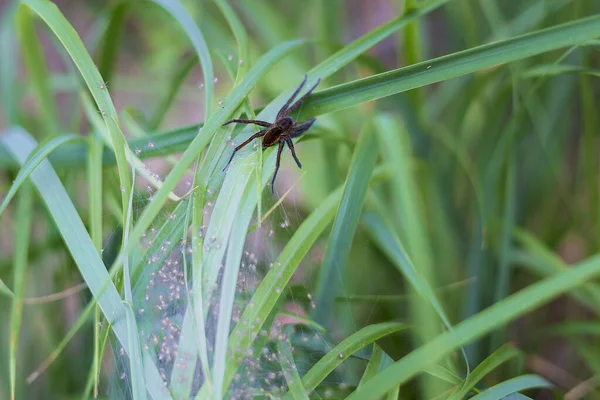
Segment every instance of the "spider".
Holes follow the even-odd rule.
[[[235,148],[228,162],[223,171],[227,169],[237,151],[238,151],[257,138],[262,138],[262,150],[278,144],[278,146],[275,171],[271,181],[271,185],[272,193],[274,193],[274,184],[280,165],[281,156],[285,143],[290,149],[293,157],[299,168],[303,167],[296,154],[292,140],[307,131],[316,120],[316,118],[312,118],[303,123],[297,124],[295,120],[289,115],[298,108],[318,85],[320,82],[320,77],[317,81],[316,84],[294,103],[290,106],[291,103],[301,90],[307,81],[306,74],[302,82],[287,101],[278,112],[273,123],[257,120],[234,119],[227,122],[222,126],[232,123],[253,124],[268,128],[254,134]]]

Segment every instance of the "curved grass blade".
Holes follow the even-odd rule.
[[[528,253],[516,252],[512,257],[514,261],[522,261],[519,263],[537,272],[547,276],[566,270],[570,268],[559,256],[548,249],[536,238],[525,230],[518,229],[513,232],[515,238]],[[572,291],[575,297],[585,305],[593,309],[596,313],[600,313],[600,286],[593,282],[589,282]]]
[[[94,297],[98,302],[106,318],[112,325],[113,331],[128,355],[131,350],[127,336],[127,331],[125,314],[126,310],[118,293],[110,278],[105,266],[101,259],[64,187],[49,162],[45,160],[31,173],[30,178],[40,194],[62,237],[74,260]],[[13,127],[0,136],[0,141],[15,157],[19,162],[24,163],[36,146],[34,141],[29,134],[19,127]],[[154,399],[166,398],[159,373],[149,355],[145,351],[143,363],[147,386],[147,390]]]
[[[181,26],[189,38],[200,61],[202,68],[204,81],[205,101],[205,119],[209,118],[212,112],[213,95],[214,87],[214,77],[212,61],[210,55],[205,39],[197,25],[183,6],[179,0],[151,0],[161,6],[173,16]]]
[[[353,354],[367,345],[375,342],[383,337],[387,336],[405,329],[409,326],[402,323],[389,322],[377,324],[367,326],[357,331],[341,342],[330,351],[309,370],[304,376],[302,380],[306,391],[310,392],[316,388],[330,373],[346,359]],[[367,396],[371,399],[375,396]],[[289,397],[289,394],[285,397]]]
[[[520,357],[521,353],[517,349],[510,345],[504,345],[489,356],[478,365],[465,380],[463,385],[448,398],[451,400],[457,400],[464,399],[470,391],[476,390],[475,385],[480,382],[483,378],[500,365],[516,357]]]
[[[304,105],[300,118],[305,118],[348,108],[359,104],[464,75],[488,68],[577,44],[600,36],[600,16],[596,15],[510,39],[480,46],[416,64],[333,87],[313,94],[309,97]]]
[[[12,300],[10,331],[9,365],[10,377],[10,391],[12,400],[16,398],[17,352],[22,320],[22,315],[25,287],[25,279],[28,261],[28,255],[33,215],[33,192],[31,184],[25,184],[20,194],[16,214],[16,218],[14,224],[15,239],[13,276],[14,286],[13,284],[14,296]]]
[[[364,396],[381,396],[396,385],[401,384],[416,375],[426,367],[434,363],[458,348],[529,312],[568,291],[586,282],[600,274],[600,255],[597,255],[575,265],[567,271],[561,272],[534,284],[514,294],[456,325],[453,330],[441,334],[427,344],[416,349],[380,373],[374,378],[368,381],[347,398],[349,399],[360,399]]]
[[[121,204],[122,210],[126,210],[131,185],[125,152],[126,143],[119,126],[117,113],[104,81],[76,31],[66,19],[55,4],[47,0],[23,0],[21,4],[28,7],[42,18],[63,45],[80,72],[98,107],[110,134],[116,159],[120,182],[122,189]]]
[[[397,236],[385,222],[382,216],[368,211],[363,218],[365,228],[377,245],[389,259],[398,269],[417,293],[433,307],[440,318],[448,329],[452,329],[451,323],[433,290],[426,280],[421,276],[402,246]]]
[[[406,26],[410,23],[450,2],[452,0],[437,0],[432,1],[420,8],[414,9],[407,13],[391,20],[374,29],[335,53],[311,70],[310,76],[315,76],[323,78],[332,74],[348,64],[361,54],[381,41]],[[313,102],[307,101],[307,105]]]
[[[124,262],[123,277],[124,304],[126,311],[126,324],[128,340],[130,348],[129,357],[129,362],[131,375],[132,395],[134,400],[146,399],[145,386],[145,379],[143,373],[143,365],[137,325],[135,315],[133,308],[133,300],[131,279],[132,275],[129,267],[130,257],[126,257]],[[124,228],[123,244],[127,246],[131,222],[133,219],[132,210],[133,198],[135,191],[135,169],[132,168],[132,183],[126,216],[126,224]]]
[[[68,134],[52,138],[38,145],[36,149],[28,156],[5,197],[0,208],[0,217],[1,217],[9,203],[23,183],[24,183],[33,171],[37,168],[39,164],[47,158],[49,154],[62,145],[68,142],[81,139],[80,136],[73,134]]]
[[[338,284],[342,277],[349,257],[350,249],[362,210],[363,205],[371,175],[373,171],[377,157],[377,141],[370,123],[366,123],[361,132],[352,159],[340,203],[328,243],[327,251],[322,265],[316,295],[316,307],[311,315],[317,323],[327,327],[335,302]]]
[[[473,400],[490,400],[501,399],[518,391],[536,388],[551,388],[555,386],[545,379],[537,375],[523,375],[503,382],[492,387],[471,398]]]
[[[146,166],[134,153],[127,145],[123,151],[129,164],[133,167],[132,174],[136,171],[146,179],[153,186],[158,189],[162,186],[162,182],[152,174],[152,173]],[[111,145],[111,138],[109,133],[99,117],[94,113],[91,101],[86,93],[81,93],[81,97],[85,112],[90,122],[101,135],[107,147]],[[176,201],[182,200],[173,191],[168,194],[169,199]]]
[[[360,380],[358,386],[362,384],[367,380],[375,376],[381,368],[381,366],[384,354],[383,350],[375,343],[373,343],[373,347],[370,359]]]
[[[140,150],[138,158],[142,159],[167,155],[179,152],[184,151],[187,147],[197,135],[199,129],[203,125],[195,124],[192,125],[149,135],[143,138],[133,138],[128,140],[128,147],[135,150]],[[78,145],[72,144],[56,150],[54,154],[50,155],[50,160],[55,168],[61,168],[68,167],[73,168],[85,165],[88,155],[88,149],[86,145]],[[0,147],[0,168],[11,169],[16,169],[20,165],[13,160],[5,149]],[[102,161],[103,165],[108,166],[115,164],[115,159],[114,152],[106,148],[102,155]],[[152,142],[152,147],[147,146]]]
[[[302,381],[295,364],[291,346],[289,339],[291,336],[292,331],[289,326],[284,329],[284,334],[288,339],[278,341],[277,345],[278,347],[278,359],[290,392],[293,399],[296,400],[308,400],[309,398],[304,388]]]

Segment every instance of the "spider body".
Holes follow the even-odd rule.
[[[262,142],[263,150],[274,145],[278,143],[284,134],[292,129],[295,123],[295,121],[290,117],[285,117],[276,121],[271,128],[267,130],[262,138]]]
[[[274,192],[274,183],[280,166],[281,156],[284,146],[287,145],[290,149],[293,157],[299,168],[303,168],[296,155],[292,139],[298,137],[309,129],[316,120],[316,118],[312,118],[304,122],[299,124],[289,115],[299,107],[316,87],[319,83],[321,79],[317,80],[316,84],[294,103],[292,103],[305,84],[307,79],[306,74],[304,80],[278,112],[274,122],[270,123],[265,121],[236,119],[226,122],[224,126],[232,123],[255,124],[267,128],[256,133],[235,148],[224,170],[228,167],[237,151],[238,151],[257,138],[261,138],[263,151],[267,148],[273,146],[278,145],[276,164],[276,168],[271,183],[272,192]]]

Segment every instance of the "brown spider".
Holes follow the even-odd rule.
[[[319,83],[320,79],[317,80],[316,84],[292,105],[290,105],[308,80],[306,74],[303,81],[288,100],[279,111],[273,123],[257,120],[234,119],[226,122],[223,126],[233,123],[254,124],[268,128],[254,134],[245,141],[236,147],[223,171],[228,167],[237,151],[241,149],[253,140],[262,137],[262,147],[263,151],[267,148],[278,144],[276,167],[271,183],[272,193],[274,193],[274,184],[280,165],[281,156],[284,146],[284,142],[290,148],[292,155],[299,168],[303,168],[298,158],[297,158],[292,140],[307,131],[316,120],[316,118],[312,118],[303,123],[299,124],[289,115],[301,105],[316,87]]]

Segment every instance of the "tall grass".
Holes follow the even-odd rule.
[[[597,399],[599,303],[597,116],[600,7],[594,0],[531,0],[519,2],[448,0],[368,2],[334,0],[271,2],[265,0],[165,1],[86,3],[22,0],[3,7],[0,34],[0,194],[0,300],[1,304],[0,398],[220,398],[484,398],[562,396]],[[295,147],[306,171],[297,171],[284,152],[284,165],[273,194],[268,186],[275,167],[276,150],[246,146],[223,172],[234,145],[255,132],[251,126],[222,125],[233,117],[271,120],[306,73],[309,87],[323,80],[294,117],[319,119]],[[379,15],[391,15],[385,23],[372,23]]]

